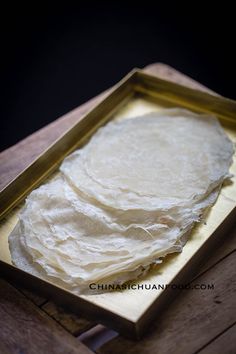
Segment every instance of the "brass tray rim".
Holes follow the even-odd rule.
[[[80,117],[78,122],[64,132],[43,152],[17,176],[0,192],[0,203],[1,201],[2,193],[18,181],[20,177],[26,173],[34,165],[49,151],[64,137],[73,130],[90,114],[106,103],[107,99],[113,95],[121,88],[125,85],[128,87],[127,94],[132,94],[134,92],[145,92],[145,84],[144,86],[144,90],[142,91],[142,82],[140,85],[140,80],[156,82],[165,86],[171,85],[171,87],[177,90],[182,89],[192,94],[190,95],[199,95],[214,102],[223,103],[229,106],[229,111],[232,115],[229,113],[229,120],[235,122],[236,116],[234,119],[233,112],[236,112],[236,102],[232,100],[217,96],[194,89],[188,88],[184,86],[161,79],[149,74],[144,73],[139,69],[134,69],[111,89],[108,95],[104,98],[100,102],[87,112]],[[96,315],[98,308],[102,317],[101,323],[108,324],[114,320],[114,327],[128,335],[140,337],[147,322],[144,318],[147,311],[136,321],[133,321],[118,314],[113,311],[111,316],[111,311],[97,304],[96,305],[66,290],[56,286],[45,280],[36,277],[20,269],[1,260],[0,261],[0,266],[3,272],[3,275],[9,278],[9,274],[13,274],[17,283],[17,278],[27,286],[29,285],[28,279],[34,279],[35,284],[41,283],[42,287],[46,283],[49,288],[51,288],[50,292],[55,294],[62,292],[62,296],[74,297],[78,303],[79,312],[81,313],[81,306],[85,308],[90,307],[94,308],[94,311]],[[37,184],[42,182],[45,176],[44,176],[30,188],[31,189],[26,191],[22,198]],[[19,197],[15,205],[10,206],[8,212],[20,202]],[[53,164],[53,168],[58,166],[59,161]],[[49,169],[46,174],[51,174],[53,169]],[[235,214],[236,208],[234,208],[230,214]],[[74,145],[67,153],[73,150],[75,147]],[[0,217],[5,217],[6,213],[4,212]],[[94,318],[92,312],[89,317]],[[213,233],[208,239],[212,239]],[[128,329],[131,333],[126,333]],[[223,117],[227,119],[228,115]],[[122,99],[120,103],[124,103]],[[220,224],[216,231],[221,226]],[[67,306],[70,307],[70,306],[67,302]],[[226,222],[227,217],[223,223]],[[108,314],[109,319],[106,318]],[[63,159],[64,155],[60,158]],[[204,247],[203,245],[200,249]]]

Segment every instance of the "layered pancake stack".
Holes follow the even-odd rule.
[[[205,212],[216,200],[225,179],[230,178],[229,168],[232,162],[233,146],[216,117],[205,115],[201,115],[182,109],[176,108],[111,122],[98,130],[84,147],[74,152],[64,160],[56,177],[32,192],[27,198],[23,209],[19,216],[19,221],[8,239],[13,263],[20,268],[40,277],[58,284],[76,293],[90,293],[90,283],[119,284],[142,277],[154,265],[162,262],[167,254],[181,251],[195,223],[201,221]]]

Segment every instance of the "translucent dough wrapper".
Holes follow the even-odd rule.
[[[173,109],[107,124],[98,131],[86,146],[67,157],[62,164],[58,176],[31,193],[26,200],[25,206],[19,217],[19,222],[8,239],[13,263],[24,270],[60,285],[77,293],[89,293],[89,283],[120,283],[135,279],[145,274],[153,263],[158,263],[169,253],[180,252],[195,222],[200,221],[205,210],[214,203],[217,198],[222,182],[230,176],[229,171],[233,153],[233,146],[215,117],[203,116],[181,109]]]

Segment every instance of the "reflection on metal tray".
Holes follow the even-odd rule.
[[[136,286],[132,289],[96,295],[86,295],[77,296],[63,289],[24,272],[11,265],[11,260],[8,245],[8,236],[18,220],[18,213],[24,202],[24,198],[33,189],[48,178],[57,173],[58,166],[65,156],[85,143],[97,128],[112,119],[122,119],[162,109],[164,107],[185,107],[194,111],[212,113],[219,118],[223,127],[232,141],[236,142],[236,102],[171,83],[143,73],[139,70],[134,70],[115,86],[107,97],[64,134],[0,193],[0,215],[2,219],[0,223],[0,273],[29,288],[34,289],[40,294],[51,297],[59,303],[84,316],[109,326],[130,337],[140,337],[153,319],[176,292],[163,286],[158,289],[147,290],[143,285],[165,284],[185,282],[196,266],[224,234],[226,229],[230,224],[236,211],[236,191],[235,186],[236,165],[235,160],[230,170],[234,175],[231,182],[224,186],[216,203],[210,210],[204,223],[200,223],[193,231],[181,254],[175,254],[167,256],[162,264],[152,270],[144,279],[134,283],[141,285],[139,290]]]

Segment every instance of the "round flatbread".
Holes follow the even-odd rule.
[[[149,269],[150,265],[157,262],[169,253],[180,252],[195,222],[199,221],[205,210],[215,202],[223,180],[229,176],[229,167],[232,160],[233,146],[215,117],[198,115],[185,110],[173,109],[107,124],[98,131],[86,146],[67,157],[61,165],[59,174],[49,182],[36,189],[27,197],[24,209],[19,216],[19,222],[9,238],[9,245],[13,263],[20,268],[78,293],[89,291],[88,287],[91,282],[108,281],[112,283],[122,283],[131,279],[135,279]]]
[[[206,195],[227,177],[229,168],[232,161],[233,146],[215,117],[197,114],[181,109],[171,109],[156,113],[152,113],[135,118],[110,123],[100,129],[85,147],[75,152],[63,161],[60,170],[76,188],[105,205],[114,208],[125,210],[131,209],[158,210],[188,205]]]

